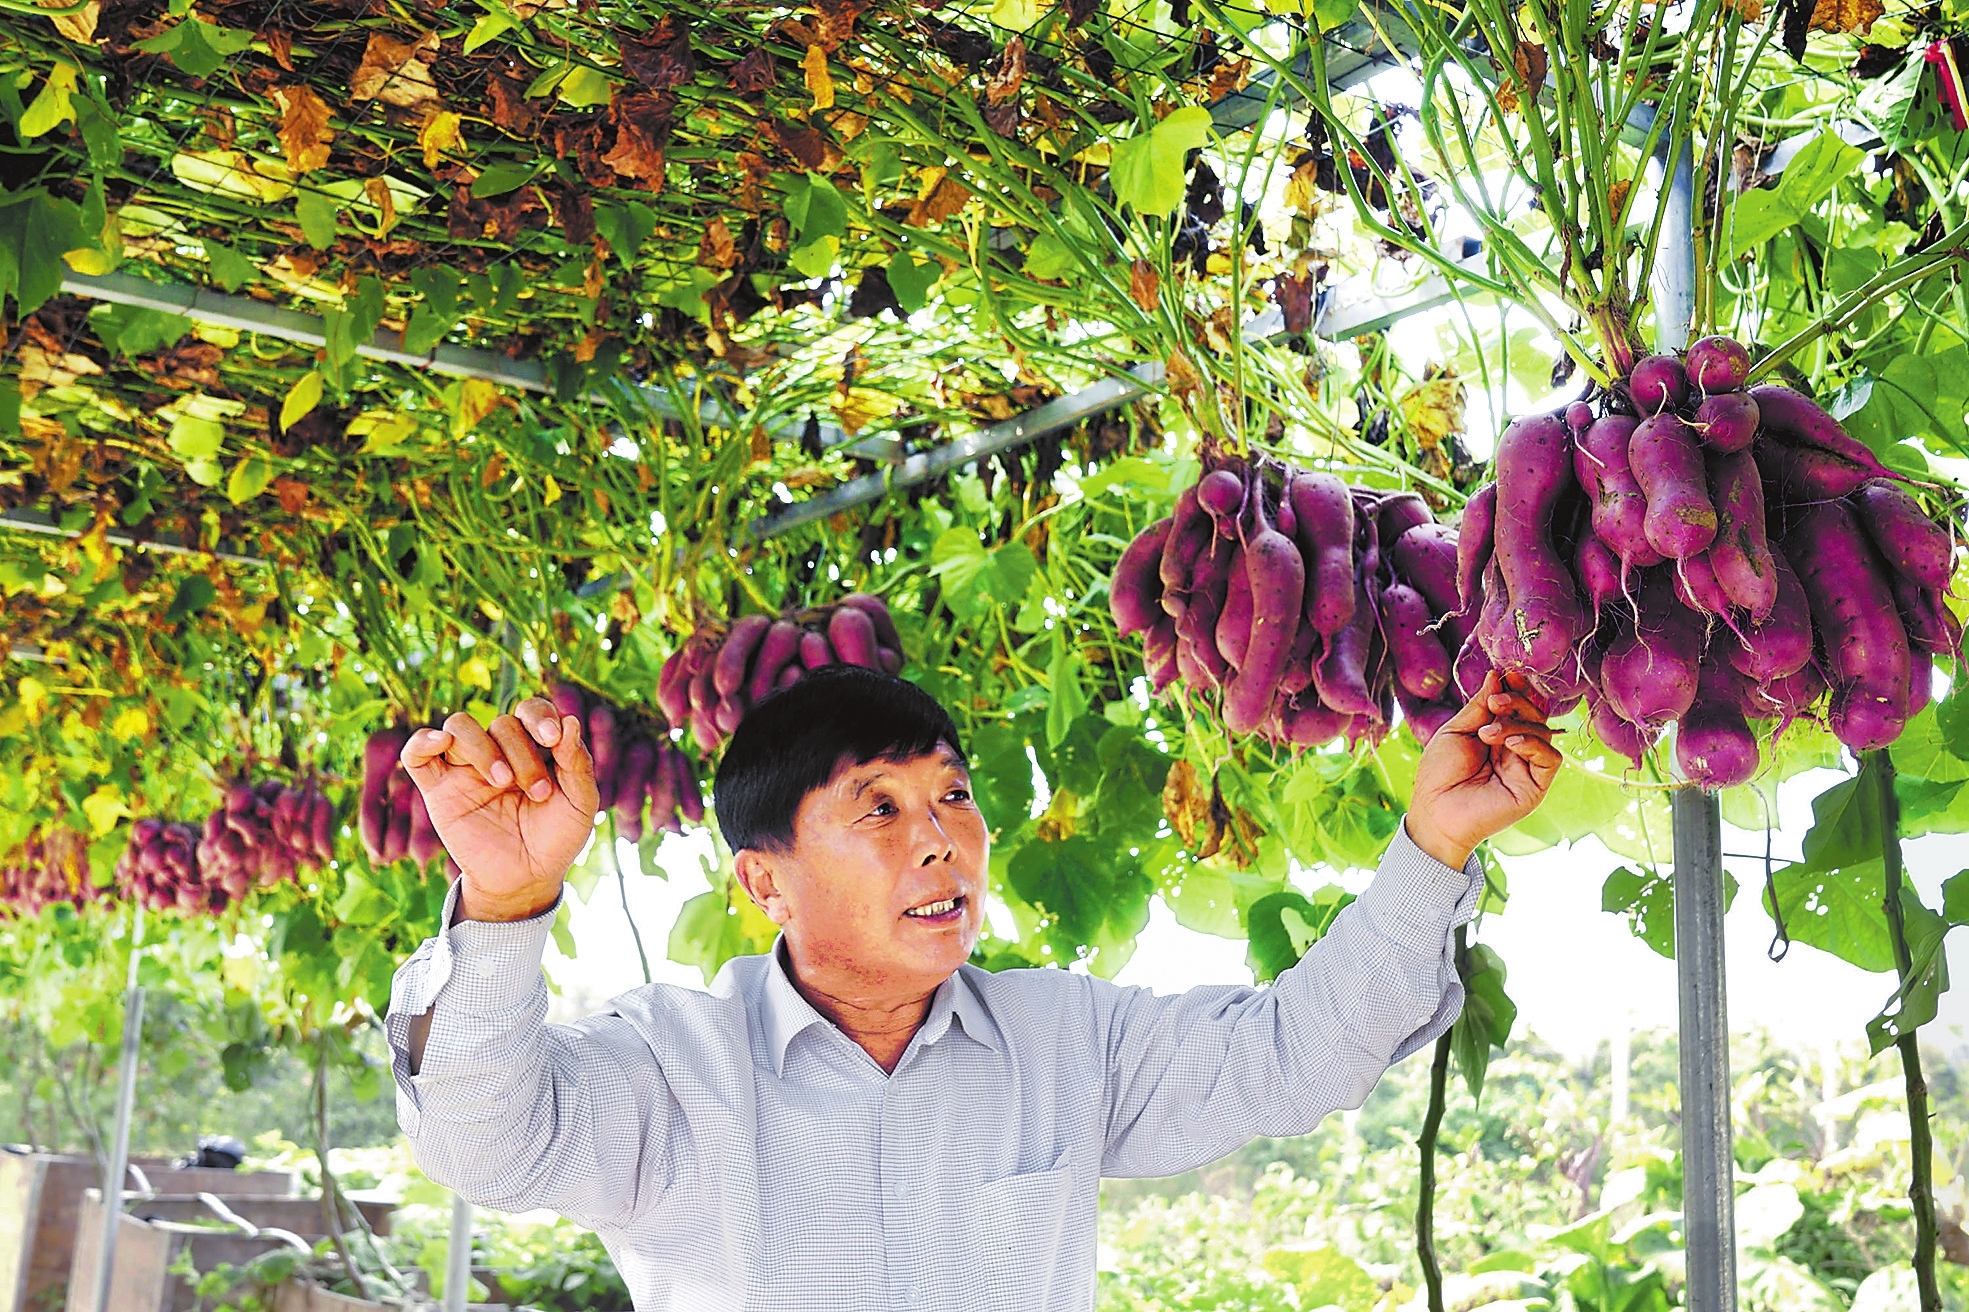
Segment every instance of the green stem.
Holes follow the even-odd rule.
[[[1914,1264],[1922,1312],[1941,1312],[1942,1305],[1936,1273],[1937,1223],[1932,1177],[1932,1135],[1927,1088],[1919,1057],[1918,1028],[1908,1028],[1895,1042],[1903,1064],[1909,1120],[1912,1178],[1908,1192],[1916,1229]],[[1914,970],[1902,903],[1903,873],[1895,767],[1887,749],[1869,753],[1867,764],[1877,782],[1884,870],[1884,908],[1894,946],[1897,970],[1903,991],[1909,986]]]
[[[1941,264],[1969,257],[1969,250],[1961,249],[1969,239],[1969,220],[1950,229],[1932,248],[1893,264],[1823,313],[1817,320],[1771,350],[1753,366],[1748,381],[1758,381],[1802,349],[1841,330],[1867,308],[1894,293],[1925,279]]]
[[[1434,1234],[1434,1199],[1436,1187],[1436,1157],[1440,1131],[1446,1107],[1447,1079],[1454,1031],[1446,1031],[1436,1042],[1430,1070],[1430,1098],[1418,1145],[1421,1173],[1416,1222],[1417,1251],[1427,1289],[1427,1301],[1430,1312],[1444,1312],[1441,1267]],[[1467,947],[1466,929],[1460,926],[1456,930],[1455,949],[1459,960]]]

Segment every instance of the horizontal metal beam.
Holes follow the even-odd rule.
[[[112,544],[174,554],[209,556],[232,563],[260,567],[270,566],[272,562],[253,556],[221,550],[210,550],[165,538],[147,538],[140,541],[126,532],[109,531],[105,538]],[[65,529],[44,512],[30,508],[0,512],[0,529],[9,529],[51,536],[74,538],[83,536],[83,530]]]

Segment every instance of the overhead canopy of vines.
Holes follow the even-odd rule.
[[[1472,4],[1421,10],[1336,3],[770,4],[100,0],[7,4],[0,27],[0,285],[8,311],[0,403],[0,563],[8,660],[0,707],[0,850],[68,873],[66,893],[0,930],[31,1013],[51,1018],[76,972],[113,989],[133,927],[112,871],[140,817],[200,823],[241,776],[319,785],[339,806],[331,861],[171,930],[191,961],[244,933],[256,974],[208,977],[211,998],[250,986],[276,1026],[380,1007],[394,962],[431,929],[441,872],[373,858],[356,840],[356,793],[369,734],[574,683],[714,763],[653,711],[660,666],[690,635],[749,613],[800,615],[861,589],[886,597],[913,677],[958,713],[997,838],[994,874],[1017,935],[987,940],[986,961],[1124,963],[1156,894],[1191,928],[1248,940],[1261,976],[1294,961],[1345,897],[1305,871],[1368,868],[1396,826],[1417,747],[1405,732],[1303,752],[1226,734],[1211,699],[1149,700],[1136,643],[1116,636],[1105,588],[1121,549],[1196,479],[1201,451],[1265,452],[1372,489],[1414,489],[1446,521],[1481,480],[1496,420],[1560,389],[1617,376],[1649,342],[1667,193],[1658,164],[1686,151],[1694,169],[1697,325],[1753,342],[1761,371],[1809,388],[1892,466],[1945,482],[1969,432],[1969,316],[1957,276],[1965,157],[1951,15],[1875,4]],[[1623,907],[1659,939],[1666,786],[1592,756],[1503,853],[1597,833],[1635,867]],[[1115,379],[1128,395],[1030,443],[860,503],[824,500],[863,478]],[[716,868],[667,948],[706,967],[765,943],[770,930]],[[1902,786],[1925,786],[1921,824],[1945,825],[1969,748],[1943,706],[1909,728]],[[1838,759],[1830,738],[1802,724],[1729,813],[1761,826],[1774,776]],[[1460,1052],[1475,1067],[1509,1025],[1499,969]],[[129,303],[142,286],[238,298],[228,317]],[[1344,308],[1405,297],[1443,311],[1346,318]],[[774,520],[814,500],[826,511],[784,532]],[[1341,342],[1318,331],[1342,320],[1375,327]]]

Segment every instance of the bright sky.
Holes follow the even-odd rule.
[[[1625,1018],[1635,1029],[1674,1029],[1677,1013],[1674,966],[1632,936],[1623,917],[1600,912],[1600,888],[1608,872],[1624,862],[1592,840],[1571,847],[1508,860],[1512,897],[1507,913],[1488,918],[1479,935],[1503,956],[1523,1027],[1570,1054],[1587,1055]],[[1863,1027],[1893,992],[1888,976],[1867,974],[1807,945],[1795,945],[1780,965],[1765,957],[1773,929],[1757,898],[1763,877],[1761,860],[1726,860],[1742,888],[1727,919],[1728,1003],[1732,1029],[1765,1028],[1779,1041],[1815,1055],[1828,1039],[1847,1047],[1863,1040]],[[579,959],[569,961],[550,946],[546,970],[564,994],[554,1002],[553,1019],[571,1019],[643,981],[617,887],[605,881],[571,915]],[[1170,993],[1203,983],[1251,982],[1244,944],[1182,929],[1158,899],[1134,956],[1118,980]],[[709,838],[669,838],[659,856],[671,877],[630,874],[626,880],[629,902],[657,980],[702,988],[699,971],[667,961],[665,940],[682,902],[706,889],[698,860]],[[1909,874],[1929,905],[1940,906],[1940,882],[1969,864],[1969,845],[1961,837],[1934,835],[1906,843]],[[1815,771],[1780,785],[1780,821],[1772,846],[1779,861],[1796,856],[1811,817],[1810,800],[1838,777]],[[1944,996],[1930,1041],[1950,1048],[1969,1044],[1969,988]],[[1725,852],[1762,854],[1764,837],[1725,826]],[[1969,981],[1969,960],[1958,937],[1951,940],[1952,976]]]

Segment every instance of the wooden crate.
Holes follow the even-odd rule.
[[[91,1157],[25,1153],[0,1149],[0,1312],[56,1312],[63,1307],[84,1192],[100,1186],[97,1168]],[[175,1169],[166,1158],[134,1157],[156,1190],[178,1196],[208,1191],[226,1197],[279,1197],[293,1194],[293,1175],[282,1172],[245,1172],[208,1168]]]
[[[284,1241],[270,1237],[251,1238],[236,1230],[219,1230],[172,1221],[146,1221],[124,1213],[118,1217],[119,1229],[106,1312],[191,1312],[198,1302],[189,1284],[168,1270],[187,1249],[195,1269],[204,1273],[224,1264],[240,1266],[269,1251],[290,1247]],[[102,1216],[100,1209],[82,1209],[68,1281],[67,1312],[95,1312],[97,1269]]]
[[[276,1228],[290,1231],[311,1243],[328,1235],[319,1197],[227,1197],[220,1195],[226,1208],[256,1228]],[[125,1212],[140,1219],[189,1223],[208,1223],[222,1219],[197,1196],[162,1195],[126,1202]],[[380,1202],[354,1201],[368,1227],[377,1235],[388,1235],[395,1204]],[[91,1188],[85,1196],[85,1206],[100,1206],[100,1191]]]

